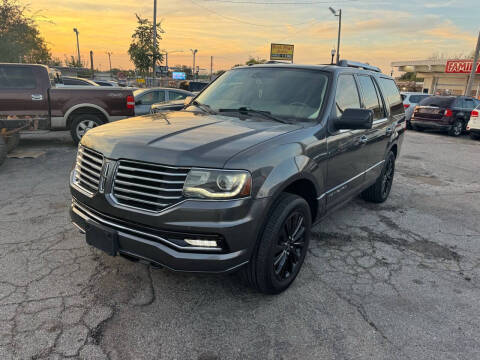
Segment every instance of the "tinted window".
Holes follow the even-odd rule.
[[[24,67],[5,66],[3,67],[0,66],[0,89],[36,89],[36,79],[32,68]]]
[[[473,99],[465,98],[464,97],[463,104],[464,104],[463,107],[464,109],[473,110],[475,108],[475,104]]]
[[[353,108],[361,108],[357,87],[353,75],[341,75],[338,79],[336,94],[335,103],[336,101],[336,115],[338,119],[346,109]]]
[[[179,100],[184,99],[188,96],[187,94],[178,92],[170,91],[169,94],[169,100]]]
[[[424,106],[432,106],[436,107],[445,108],[450,106],[454,103],[455,99],[455,97],[451,96],[431,96],[427,98],[420,101],[419,105]]]
[[[359,82],[362,89],[363,101],[365,109],[373,110],[374,114],[374,120],[383,119],[385,116],[381,99],[380,99],[372,79],[370,76],[358,76]]]
[[[421,100],[426,98],[430,96],[428,95],[411,95],[409,99],[409,102],[415,104],[420,102]]]
[[[396,84],[394,80],[382,77],[380,80],[381,86],[383,90],[384,96],[389,104],[392,115],[400,114],[404,112],[403,102],[399,92]]]
[[[141,96],[139,100],[141,105],[152,105],[152,104],[165,101],[165,91],[152,91],[148,92],[142,96]]]

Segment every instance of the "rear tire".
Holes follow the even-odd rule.
[[[460,120],[455,120],[455,121],[448,132],[449,135],[452,136],[456,137],[461,135],[463,131],[463,122]]]
[[[72,138],[76,145],[78,144],[85,133],[92,128],[102,125],[104,123],[101,118],[97,115],[91,114],[79,114],[74,117],[71,123],[70,129]]]
[[[301,197],[287,193],[281,194],[268,218],[264,229],[253,252],[250,262],[241,269],[240,274],[247,283],[259,291],[266,294],[277,294],[287,289],[295,279],[301,268],[309,245],[311,226],[311,214],[309,204]]]
[[[4,137],[1,134],[0,137],[0,165],[2,165],[6,158],[7,154],[7,145],[6,145]]]
[[[19,144],[20,140],[20,135],[18,132],[6,137],[6,141],[7,153],[9,153],[15,149]]]
[[[361,195],[363,199],[369,202],[378,203],[382,203],[387,200],[390,193],[393,182],[395,170],[395,157],[394,153],[390,151],[385,161],[383,169],[381,174],[373,185],[363,191]]]

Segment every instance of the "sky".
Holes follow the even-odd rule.
[[[210,69],[210,57],[214,56],[214,71],[231,68],[234,64],[243,63],[250,57],[269,58],[270,43],[295,44],[294,62],[308,64],[330,63],[332,48],[336,47],[338,20],[329,10],[329,6],[342,10],[341,58],[369,63],[380,67],[385,72],[391,72],[391,61],[425,59],[436,54],[452,58],[470,53],[474,50],[480,25],[479,0],[399,0],[392,1],[366,0],[197,0],[158,0],[157,19],[162,20],[162,27],[165,31],[159,47],[169,52],[169,65],[185,64],[191,66],[192,56],[190,49],[198,49],[197,64],[204,69]],[[153,13],[153,0],[19,0],[22,4],[27,4],[54,56],[61,59],[76,54],[74,27],[79,30],[81,57],[86,60],[91,49],[94,53],[94,65],[103,70],[108,70],[108,57],[105,52],[111,52],[112,67],[134,69],[127,52],[136,23],[135,14],[152,19]]]

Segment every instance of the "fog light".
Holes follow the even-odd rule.
[[[217,241],[213,240],[209,240],[191,239],[184,239],[184,241],[190,245],[200,247],[218,247]]]

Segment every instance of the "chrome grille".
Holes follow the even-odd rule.
[[[75,176],[74,180],[76,185],[91,193],[98,191],[101,174],[103,163],[103,157],[101,154],[87,148],[81,146],[78,150],[75,169]]]
[[[180,201],[183,199],[182,191],[188,173],[190,169],[166,166],[147,163],[143,163],[126,160],[119,161],[114,181],[112,195],[119,204],[125,205],[145,210],[155,211],[159,211]]]

